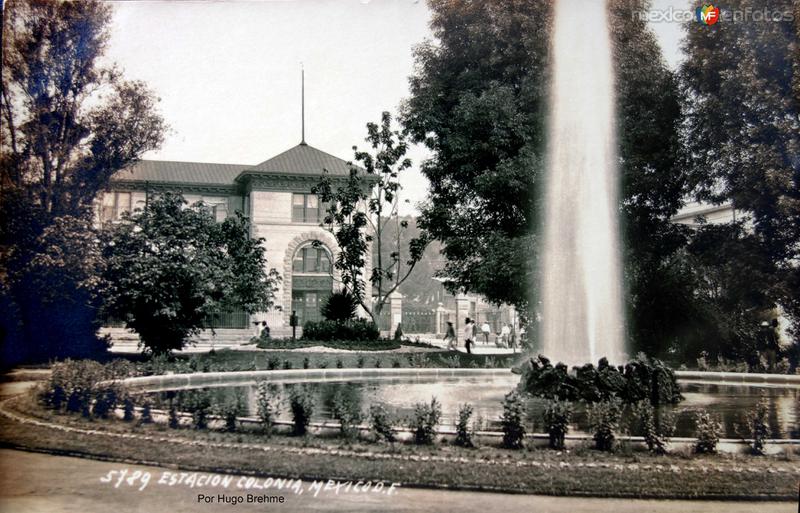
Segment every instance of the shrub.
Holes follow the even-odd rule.
[[[413,433],[414,443],[422,445],[428,445],[433,443],[435,438],[436,433],[435,429],[439,422],[442,413],[441,406],[437,399],[434,396],[429,404],[425,403],[419,403],[415,404],[414,409],[409,425]]]
[[[525,429],[523,424],[524,410],[524,404],[521,395],[515,390],[513,390],[505,396],[503,403],[503,413],[501,419],[501,423],[503,434],[503,447],[510,449],[522,449],[525,433]]]
[[[426,354],[420,353],[410,353],[408,356],[409,366],[417,368],[423,368],[429,366],[429,360]]]
[[[340,340],[353,341],[377,341],[380,337],[379,331],[372,321],[364,319],[356,319],[342,322],[326,320],[318,321],[309,321],[304,324],[303,331],[303,339],[309,340],[328,341]]]
[[[549,444],[550,448],[560,450],[564,449],[565,445],[565,437],[568,432],[572,416],[573,410],[571,403],[555,399],[546,401],[544,406],[543,415],[544,426],[549,436]]]
[[[460,362],[459,358],[455,355],[447,357],[444,357],[442,360],[444,367],[451,368],[459,368],[460,366]]]
[[[174,403],[170,405],[169,411],[168,424],[171,429],[176,429],[180,426],[180,421],[179,419],[176,405]]]
[[[400,368],[401,366],[401,362],[397,358],[393,358],[391,361],[391,364],[392,368]]]
[[[40,397],[45,404],[57,410],[65,409],[69,412],[80,413],[89,418],[93,398],[97,392],[101,397],[104,391],[96,390],[97,383],[106,379],[113,379],[107,375],[107,371],[101,364],[90,360],[67,360],[54,364],[50,375],[40,392]],[[105,407],[101,405],[100,412]]]
[[[98,390],[93,394],[95,398],[92,410],[93,415],[96,417],[105,419],[109,417],[110,412],[116,408],[119,396],[119,387],[113,385],[104,387]]]
[[[775,367],[775,372],[781,374],[789,374],[790,368],[791,366],[789,361],[786,357],[782,357],[776,362]]]
[[[359,355],[357,359],[356,366],[359,368],[363,368],[365,363],[365,358],[363,355]]]
[[[130,396],[126,396],[123,401],[123,421],[129,422],[134,420],[134,402]]]
[[[375,363],[375,368],[380,368],[382,367],[382,363],[380,358],[376,358]]]
[[[456,424],[456,437],[453,443],[458,446],[470,448],[475,447],[472,439],[473,435],[473,432],[469,425],[470,419],[473,413],[473,409],[471,405],[465,404],[460,407],[458,414],[458,420]]]
[[[237,394],[233,393],[231,394],[227,394],[216,407],[216,414],[223,418],[225,431],[230,432],[236,431],[238,416],[242,414],[244,408],[241,397]]]
[[[151,409],[151,405],[149,400],[145,400],[143,404],[140,419],[140,424],[146,424],[153,423],[153,421]]]
[[[323,369],[327,368],[328,364],[328,361],[325,359],[321,359],[323,360],[318,361],[317,366],[318,368]]]
[[[591,404],[587,408],[589,423],[591,429],[593,433],[596,449],[603,451],[609,451],[613,450],[615,441],[615,433],[618,429],[622,410],[622,403],[617,397],[610,400]]]
[[[357,426],[362,421],[362,416],[360,396],[352,389],[339,387],[332,400],[331,411],[334,418],[340,422],[340,433],[347,438],[352,438],[358,433]]]
[[[695,453],[715,454],[717,451],[717,446],[721,431],[721,424],[707,412],[703,411],[696,413],[695,419],[696,429],[696,434]]]
[[[769,435],[768,416],[768,401],[763,395],[753,410],[746,415],[746,430],[751,439],[750,445],[752,454],[757,455],[765,455],[765,442]]]
[[[277,390],[277,386],[271,385],[265,381],[259,381],[257,385],[256,397],[257,409],[257,413],[261,426],[263,432],[268,436],[272,434],[275,421],[279,413],[280,398]]]
[[[702,353],[701,351],[701,356],[697,358],[697,362],[698,370],[702,371],[706,371],[710,370],[709,367],[707,360],[708,355],[707,352],[703,351]]]
[[[273,355],[268,358],[267,363],[267,369],[270,370],[275,370],[279,368],[280,362],[279,358]]]
[[[303,369],[309,369],[310,365],[310,360],[308,357],[304,357],[303,359],[302,366],[303,364]]]
[[[392,426],[393,420],[384,406],[376,403],[371,405],[369,409],[369,415],[371,431],[373,432],[378,440],[383,440],[392,443],[396,440],[395,432]]]
[[[297,436],[302,436],[306,434],[309,427],[315,404],[313,396],[309,390],[301,386],[296,386],[291,388],[289,400],[293,419],[293,433]]]
[[[209,391],[205,390],[191,390],[184,392],[181,401],[185,410],[192,414],[192,428],[199,430],[203,430],[208,428],[208,419],[211,409],[211,396]]]
[[[356,315],[358,304],[354,296],[348,290],[341,290],[330,295],[322,307],[321,312],[324,318],[329,321],[342,322],[353,320]]]
[[[292,365],[291,361],[287,359],[288,360],[284,360],[283,364],[283,368],[284,370],[288,370],[292,369]]]
[[[661,455],[666,454],[666,446],[675,428],[675,419],[671,414],[667,413],[657,416],[656,411],[648,400],[643,400],[633,405],[633,413],[649,451],[652,453]]]
[[[336,367],[339,368],[343,368],[344,365],[342,360],[340,359],[342,358],[337,358],[336,361]]]

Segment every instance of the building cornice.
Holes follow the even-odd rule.
[[[325,177],[335,184],[343,184],[348,178],[347,176],[331,175],[303,175],[284,173],[278,173],[258,171],[243,171],[235,180],[247,194],[252,191],[276,191],[299,192],[310,192],[311,188],[318,184]],[[367,183],[374,184],[378,180],[371,177],[365,177]]]
[[[194,193],[204,194],[235,195],[241,195],[241,189],[239,185],[235,184],[203,184],[174,182],[154,181],[143,181],[113,180],[110,185],[111,189],[121,191],[169,192]]]

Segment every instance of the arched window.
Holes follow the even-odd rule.
[[[316,247],[310,243],[298,247],[292,261],[292,310],[297,314],[300,325],[308,321],[317,321],[321,319],[321,309],[333,290],[333,279],[331,273],[331,258],[330,253],[325,247]]]
[[[307,245],[297,250],[294,257],[292,267],[293,273],[310,273],[308,274],[324,273],[328,274],[331,270],[331,261],[329,253],[323,248]]]

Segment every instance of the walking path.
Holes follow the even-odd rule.
[[[316,492],[314,485],[307,481],[298,482],[292,489],[245,490],[236,486],[248,483],[235,475],[227,488],[209,485],[201,487],[184,484],[169,485],[167,481],[173,475],[180,476],[179,470],[147,466],[102,462],[69,457],[47,455],[2,449],[0,453],[0,511],[7,513],[71,512],[86,513],[168,512],[173,513],[231,511],[239,513],[273,511],[292,512],[366,512],[485,513],[493,511],[596,513],[662,513],[666,512],[697,513],[780,513],[797,511],[797,505],[789,502],[654,501],[646,500],[579,498],[395,488],[390,496],[385,489],[378,493],[340,489],[338,494],[333,490]],[[147,486],[141,491],[142,479],[138,478],[130,484],[125,480],[116,488],[118,473],[108,482],[109,472],[127,470],[130,477],[135,471],[151,476]],[[246,503],[248,493],[254,495],[283,496],[284,504]],[[200,494],[212,497],[213,503],[197,502]],[[244,501],[233,508],[222,500],[240,500]],[[208,479],[214,474],[198,474]]]

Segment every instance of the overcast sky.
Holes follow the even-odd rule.
[[[252,0],[248,1],[114,1],[115,17],[108,57],[123,67],[127,78],[145,80],[161,99],[160,110],[172,129],[161,149],[144,157],[153,159],[245,164],[257,164],[301,142],[300,103],[300,67],[303,62],[306,80],[306,142],[346,160],[353,159],[352,144],[364,146],[365,122],[378,120],[383,109],[396,113],[400,101],[409,94],[407,78],[413,69],[412,47],[429,37],[429,12],[423,0]],[[416,169],[426,154],[423,148],[415,148],[410,155],[415,165],[403,178],[404,196],[413,202],[404,211],[413,212],[413,204],[425,197],[426,182]],[[653,23],[668,62],[674,66],[679,60],[678,43],[681,31],[676,23]],[[686,0],[655,0],[653,8],[684,7]]]

